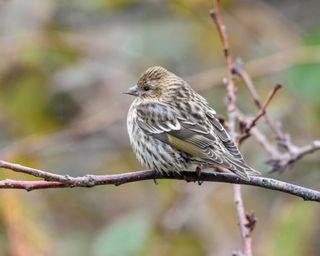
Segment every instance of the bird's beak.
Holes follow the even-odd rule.
[[[137,86],[137,85],[131,87],[122,93],[127,94],[135,96],[138,96],[139,94],[139,90]]]

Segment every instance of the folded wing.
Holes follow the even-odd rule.
[[[212,112],[194,113],[195,114],[186,113],[182,113],[173,107],[163,103],[152,103],[140,104],[137,109],[137,120],[140,127],[145,133],[156,138],[165,143],[177,149],[190,155],[191,157],[200,159],[204,162],[213,163],[219,166],[229,169],[244,179],[249,180],[248,174],[258,174],[254,170],[245,163],[237,147],[223,127],[216,118]]]

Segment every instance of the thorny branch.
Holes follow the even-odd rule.
[[[135,171],[126,173],[103,175],[87,175],[78,177],[74,177],[67,175],[61,175],[50,172],[0,160],[0,168],[30,175],[38,178],[40,172],[43,177],[44,175],[46,180],[34,180],[26,181],[12,180],[8,179],[0,181],[0,188],[23,189],[29,191],[39,189],[70,187],[92,187],[100,185],[117,185],[145,180],[162,179],[171,179],[191,181],[195,182],[199,180],[203,181],[228,183],[249,185],[278,191],[300,197],[307,201],[315,201],[320,202],[320,192],[318,191],[292,184],[270,178],[260,177],[251,177],[251,181],[246,181],[231,173],[217,173],[210,171],[201,171],[200,176],[193,172],[184,171],[179,174],[175,172],[164,174],[160,174],[150,170]]]

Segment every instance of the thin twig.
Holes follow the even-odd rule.
[[[290,144],[290,151],[284,153],[280,153],[272,157],[268,160],[268,162],[272,167],[271,172],[279,171],[280,172],[284,172],[287,167],[292,165],[298,160],[305,156],[305,155],[313,153],[319,150],[320,150],[320,140],[315,140],[310,144],[302,147],[298,147],[294,145]]]
[[[241,78],[251,95],[255,104],[259,110],[261,110],[263,106],[261,102],[261,100],[253,83],[249,75],[243,67],[243,66],[240,59],[238,59],[233,67],[233,71],[235,75],[236,74]],[[264,118],[266,122],[272,131],[275,136],[276,140],[279,142],[283,141],[285,136],[278,128],[267,114],[263,114]]]
[[[214,22],[218,31],[219,36],[223,46],[223,49],[225,61],[227,72],[227,97],[228,101],[227,105],[228,109],[228,112],[233,112],[235,109],[235,103],[236,99],[235,94],[234,80],[232,72],[232,58],[230,54],[229,41],[228,43],[227,31],[226,27],[222,22],[220,15],[220,0],[214,0],[214,9],[210,9],[210,15]]]
[[[241,144],[244,140],[250,136],[250,132],[253,127],[256,126],[257,121],[263,116],[266,114],[266,109],[276,93],[282,86],[279,84],[278,84],[274,86],[267,97],[264,103],[260,108],[259,112],[258,113],[251,121],[252,122],[247,123],[240,136],[238,140],[238,143]],[[260,102],[259,100],[259,104],[260,106]]]
[[[236,111],[236,100],[234,80],[232,58],[230,52],[228,39],[227,35],[226,26],[222,22],[220,14],[220,0],[214,0],[214,9],[210,10],[210,15],[214,22],[217,28],[223,47],[226,67],[227,73],[227,77],[225,82],[227,91],[227,103],[228,127],[228,131],[232,139],[236,142],[236,118],[237,120]],[[242,200],[241,189],[240,185],[234,183],[233,187],[234,195],[235,204],[240,228],[241,238],[242,236],[243,251],[245,256],[252,256],[251,245],[251,240],[250,233],[247,232],[248,229],[245,224],[246,218]]]
[[[253,99],[254,103],[258,108],[259,109],[261,109],[261,101],[259,96],[252,81],[250,76],[249,75],[245,70],[243,67],[243,64],[240,58],[237,58],[233,67],[233,73],[241,78],[247,88]]]
[[[271,158],[275,158],[279,156],[280,154],[279,150],[274,145],[270,143],[266,136],[256,127],[254,127],[251,129],[251,133],[252,135],[256,140],[267,152],[271,157]]]
[[[116,186],[127,183],[146,180],[163,179],[185,180],[189,182],[197,182],[198,180],[202,181],[241,184],[260,187],[267,189],[274,190],[300,197],[307,201],[315,201],[320,202],[320,192],[318,191],[270,178],[250,176],[250,181],[242,180],[236,175],[229,173],[218,173],[204,170],[200,174],[200,176],[194,172],[182,171],[180,174],[173,172],[166,174],[160,174],[150,170],[145,170],[125,173],[104,175],[87,175],[78,177],[74,177],[67,175],[59,175],[39,169],[35,169],[42,173],[46,173],[45,177],[49,177],[50,181],[40,180],[31,181],[11,180],[9,179],[0,181],[0,188],[24,189],[28,191],[39,189],[43,189],[69,187],[91,187],[101,185],[116,185]],[[7,162],[2,167],[2,168],[38,177],[36,173],[28,171],[32,168],[21,165]],[[68,177],[67,182],[65,177]]]
[[[42,178],[45,180],[50,181],[57,181],[63,183],[69,182],[68,181],[69,178],[66,174],[65,176],[47,172],[43,171],[42,170],[24,166],[17,164],[15,164],[1,160],[0,161],[0,168],[7,169],[9,169],[13,171],[30,175],[35,177]]]
[[[249,123],[248,128],[249,129],[250,129],[255,126],[259,118],[266,114],[266,109],[272,99],[278,90],[281,89],[282,86],[279,84],[278,84],[274,86],[271,91],[267,97],[266,101],[265,101],[260,110],[257,116],[254,118],[253,119],[251,123]]]
[[[245,255],[251,256],[252,254],[251,241],[251,234],[250,236],[251,231],[250,230],[247,226],[246,218],[239,218],[239,225],[242,236],[242,239],[244,254]],[[241,190],[240,192],[241,186],[237,185],[236,187],[234,184],[233,188],[234,192],[234,200],[236,207],[237,214],[238,216],[242,216],[244,214],[244,210],[243,201],[241,197]]]

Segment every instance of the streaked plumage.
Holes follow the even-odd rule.
[[[171,172],[179,172],[185,170],[195,171],[196,166],[201,167],[211,165],[225,168],[233,172],[242,178],[248,180],[250,175],[258,174],[259,173],[247,165],[244,161],[238,149],[216,117],[216,113],[208,104],[206,100],[192,89],[185,81],[174,74],[161,67],[151,67],[144,72],[140,78],[136,86],[130,88],[126,93],[136,96],[136,97],[129,110],[127,120],[127,126],[131,145],[139,161],[150,168],[162,173]]]

